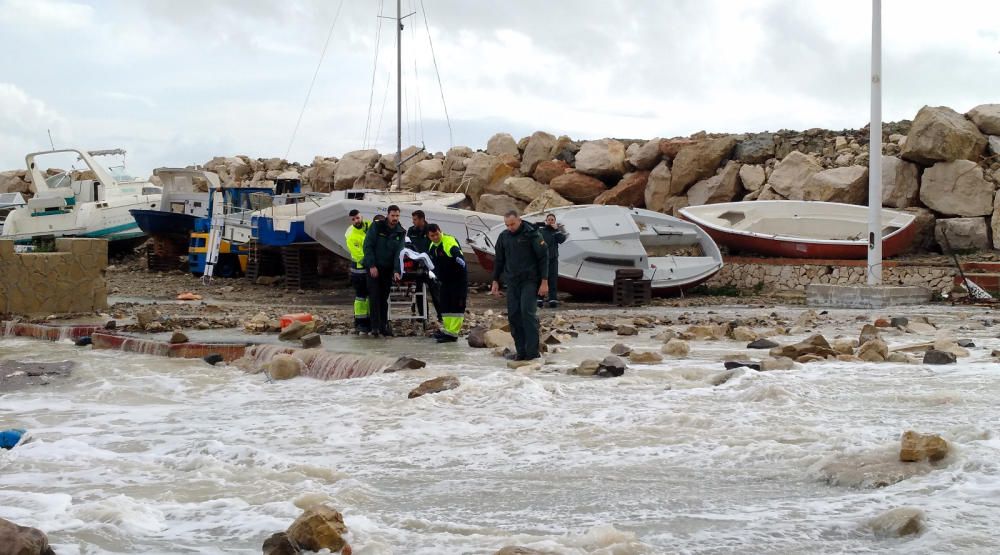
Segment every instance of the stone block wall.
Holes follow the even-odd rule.
[[[36,253],[16,253],[13,240],[0,240],[0,313],[35,316],[62,313],[90,312],[107,308],[107,287],[104,274],[108,264],[107,241],[98,239],[56,239],[56,252]]]
[[[705,283],[709,287],[733,286],[746,291],[759,290],[767,292],[786,290],[805,291],[806,286],[812,284],[861,285],[866,283],[866,261],[818,260],[740,257],[728,257],[722,270]],[[883,284],[888,285],[913,285],[926,287],[937,292],[947,292],[953,285],[957,271],[953,266],[903,265],[887,260],[883,266]]]

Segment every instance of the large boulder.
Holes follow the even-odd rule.
[[[740,167],[739,173],[740,181],[745,189],[752,192],[760,190],[766,180],[766,173],[763,165],[755,164],[745,164]]]
[[[940,162],[924,171],[919,197],[922,203],[933,210],[946,215],[959,216],[982,216],[990,214],[993,208],[994,186],[984,179],[982,168],[975,163],[967,160],[958,160],[950,162]]]
[[[507,195],[528,203],[532,202],[544,193],[549,188],[528,177],[508,177],[504,182],[504,191]]]
[[[821,171],[814,174],[806,181],[802,188],[795,190],[789,198],[803,200],[826,201],[853,204],[865,204],[867,199],[868,169],[863,166],[848,166],[835,168]]]
[[[513,168],[501,162],[498,157],[484,153],[475,153],[466,163],[466,168],[462,178],[462,186],[465,188],[460,191],[466,193],[474,203],[478,202],[479,196],[483,194],[486,189],[491,188],[500,183],[513,172]]]
[[[424,381],[408,393],[408,398],[414,398],[429,394],[439,393],[445,391],[457,388],[460,384],[459,380],[456,376],[447,375]]]
[[[913,225],[915,227],[914,238],[910,246],[905,252],[915,252],[931,250],[935,244],[934,234],[936,222],[936,218],[933,212],[925,208],[919,207],[910,207],[902,211],[913,214],[915,218]]]
[[[329,192],[333,190],[335,172],[338,160],[316,157],[311,168],[306,171],[304,177],[314,192]]]
[[[560,207],[573,205],[573,203],[564,198],[554,191],[550,189],[546,189],[542,194],[525,207],[525,213],[527,214],[545,211]]]
[[[965,218],[957,218],[937,219],[935,229],[935,238],[943,250],[949,245],[953,251],[968,250],[989,250],[991,245],[988,233],[988,228],[985,218],[979,217],[969,217]]]
[[[796,151],[792,151],[779,162],[775,167],[767,182],[770,189],[785,198],[790,198],[794,195],[801,199],[800,190],[807,180],[815,174],[823,170],[819,162],[812,156]]]
[[[639,170],[651,170],[661,161],[661,153],[659,147],[661,140],[660,138],[654,138],[638,147],[628,158],[630,164]]]
[[[491,155],[498,156],[505,154],[513,155],[519,158],[520,154],[517,143],[509,133],[496,133],[487,142],[486,152]]]
[[[566,162],[562,160],[548,160],[539,163],[532,174],[535,180],[543,184],[549,184],[551,180],[571,170],[571,166]]]
[[[947,107],[936,107],[924,106],[916,115],[901,151],[902,158],[928,166],[942,161],[969,160],[976,160],[986,147],[986,139],[976,126],[962,115]]]
[[[989,152],[994,155],[1000,154],[1000,136],[992,136],[992,135],[988,137]]]
[[[522,157],[521,170],[524,175],[532,175],[535,169],[540,162],[552,159],[555,153],[555,149],[557,145],[556,137],[548,133],[541,131],[537,131],[531,135],[524,150]]]
[[[443,160],[431,158],[417,163],[411,166],[403,173],[402,180],[402,186],[404,190],[416,191],[420,189],[420,185],[427,181],[441,179],[443,176]]]
[[[734,158],[740,162],[746,164],[761,164],[775,156],[775,142],[773,133],[758,133],[749,136],[736,144]]]
[[[1000,135],[1000,104],[984,104],[975,107],[966,114],[984,135]]]
[[[14,555],[54,555],[54,551],[50,546],[46,534],[40,530],[30,527],[21,526],[0,517],[0,553]]]
[[[347,534],[347,528],[340,513],[334,509],[324,505],[314,505],[303,512],[290,526],[287,531],[288,537],[302,549],[316,551],[323,549],[328,549],[332,552],[337,552],[344,548],[347,543],[343,536]]]
[[[712,176],[723,161],[729,157],[736,143],[735,139],[730,136],[717,139],[705,140],[681,148],[673,162],[671,183],[670,190],[674,195],[686,192],[689,187],[698,181]]]
[[[503,215],[512,210],[518,211],[519,213],[523,213],[527,203],[504,194],[482,194],[476,203],[476,211],[498,215]]]
[[[575,156],[576,170],[583,173],[607,180],[618,180],[625,172],[625,148],[621,142],[611,139],[604,139],[596,141],[585,141]]]
[[[507,347],[514,348],[515,344],[512,335],[508,332],[498,329],[491,329],[486,331],[483,337],[486,347],[491,348],[502,348]]]
[[[995,195],[994,200],[993,211],[991,219],[991,227],[994,249],[1000,250],[1000,190]]]
[[[413,166],[425,160],[432,158],[431,154],[417,146],[412,145],[402,149],[401,154],[401,159],[405,161],[402,164],[402,170],[404,174]],[[396,165],[397,155],[394,150],[393,152],[381,155],[378,162],[385,171],[389,174],[396,174]]]
[[[333,189],[338,190],[344,190],[351,189],[357,181],[364,177],[367,172],[374,168],[380,157],[379,153],[373,149],[348,152],[337,164],[334,179]]]
[[[925,460],[933,462],[939,461],[947,456],[949,449],[948,443],[941,436],[934,434],[922,434],[908,429],[903,435],[901,439],[900,454],[900,461],[905,462],[919,462]]]
[[[614,205],[640,208],[645,206],[645,193],[650,172],[648,171],[637,171],[626,174],[616,186],[598,195],[594,200],[594,204]]]
[[[294,378],[300,376],[305,367],[304,363],[298,358],[289,354],[276,354],[268,363],[267,366],[268,373],[273,380],[285,380]]]
[[[665,201],[673,195],[670,190],[671,172],[667,161],[664,160],[657,164],[648,176],[646,188],[644,194],[645,205],[647,209],[660,212],[664,212]]]
[[[568,200],[576,204],[589,204],[593,202],[595,198],[608,189],[602,181],[594,177],[579,172],[573,171],[554,178],[550,183],[551,189]]]
[[[741,164],[734,161],[729,161],[720,173],[697,183],[691,187],[687,194],[689,206],[727,202],[733,201],[742,190],[739,175]]]
[[[674,160],[682,148],[696,144],[698,141],[687,139],[662,139],[659,144],[659,148],[662,156],[668,160]]]
[[[881,172],[882,190],[882,203],[884,207],[905,208],[916,204],[919,194],[918,166],[912,163],[893,156],[882,156],[882,168]]]
[[[0,172],[0,193],[32,193],[31,184],[24,179],[25,173],[24,171],[13,170],[11,171]]]

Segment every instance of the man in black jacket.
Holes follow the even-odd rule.
[[[409,243],[409,248],[420,253],[428,253],[431,246],[432,241],[429,237],[429,225],[427,222],[425,213],[419,209],[413,211],[411,215],[413,225],[407,230],[406,236]],[[428,286],[432,304],[436,312],[438,321],[442,322],[442,310],[440,306],[440,293],[438,284],[432,281]]]
[[[548,247],[548,304],[549,308],[556,308],[558,305],[558,271],[559,245],[566,241],[567,236],[562,226],[557,224],[555,215],[552,213],[548,213],[545,218],[544,225],[540,225],[538,229],[546,243]],[[537,304],[540,309],[545,301],[545,296],[539,296]]]
[[[405,231],[399,223],[399,207],[391,204],[387,210],[387,217],[383,220],[373,222],[366,235],[363,247],[364,253],[363,266],[368,270],[368,286],[370,298],[370,316],[373,336],[382,335],[388,337],[393,335],[388,319],[388,300],[392,279],[398,281],[401,276],[399,255],[405,244]]]
[[[442,329],[434,337],[440,343],[457,341],[463,325],[468,291],[467,267],[461,247],[454,237],[443,233],[438,225],[433,223],[428,225],[428,236],[431,242],[428,253],[434,265],[434,272],[441,286],[439,290],[439,303],[442,320]]]
[[[500,280],[507,285],[507,300],[508,318],[517,353],[516,360],[531,360],[539,357],[539,344],[538,321],[536,314],[536,295],[545,296],[548,292],[548,249],[546,243],[534,226],[521,220],[516,211],[509,211],[504,218],[506,228],[497,239],[491,293],[499,296]]]

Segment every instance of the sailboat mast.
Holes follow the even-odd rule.
[[[402,174],[401,137],[402,127],[401,118],[402,114],[401,103],[401,82],[402,78],[401,69],[401,43],[402,31],[401,0],[397,0],[397,23],[396,21],[397,39],[397,137],[396,178],[397,180],[395,190],[401,190],[402,186]]]

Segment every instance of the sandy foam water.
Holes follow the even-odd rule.
[[[300,379],[268,385],[261,376],[201,363],[78,349],[71,346],[13,339],[0,341],[0,356],[79,361],[69,380],[0,396],[0,425],[29,427],[36,441],[0,454],[0,516],[47,531],[60,553],[258,552],[263,539],[291,523],[307,499],[325,499],[344,512],[356,554],[492,553],[504,545],[522,544],[560,554],[908,552],[996,552],[993,525],[1000,513],[1000,445],[996,433],[999,364],[986,361],[948,367],[823,363],[777,372],[741,371],[723,385],[712,386],[708,379],[722,371],[721,357],[743,347],[733,342],[692,342],[692,358],[634,367],[622,380],[587,379],[546,372],[518,375],[485,352],[404,339],[393,340],[390,348],[432,362],[423,370],[332,382]],[[904,429],[941,433],[955,446],[944,466],[879,490],[830,484],[818,469],[825,464],[893,452]],[[868,520],[897,506],[917,506],[927,513],[927,532],[909,539],[878,539],[865,527]],[[605,352],[614,335],[572,340],[556,358],[566,367]],[[422,380],[447,373],[461,377],[458,389],[410,400],[405,394]],[[973,333],[980,352],[1000,346],[986,328]],[[629,344],[654,350],[658,342],[637,336]],[[918,337],[892,336],[891,345],[920,341]],[[359,342],[354,350],[383,344]]]

